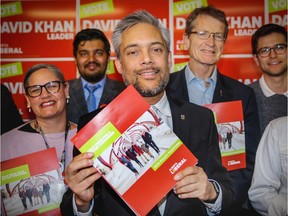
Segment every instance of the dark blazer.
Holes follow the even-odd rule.
[[[24,123],[17,107],[14,101],[11,93],[7,87],[3,84],[1,84],[1,135],[11,130],[16,127],[21,125]]]
[[[80,116],[84,115],[84,114],[88,113],[88,110],[86,102],[83,88],[82,83],[80,78],[76,79],[74,79],[69,81],[69,90],[70,100],[67,106],[67,119],[77,124],[79,120]],[[116,96],[124,90],[126,86],[125,86],[123,82],[118,81],[110,79],[107,76],[107,78],[99,105],[100,106],[103,104],[107,104],[113,100]]]
[[[244,121],[245,136],[246,158],[246,168],[233,171],[230,171],[229,174],[235,184],[237,201],[236,201],[231,209],[231,212],[227,215],[233,215],[240,209],[242,205],[248,198],[248,190],[251,184],[252,175],[253,175],[256,151],[261,137],[260,132],[259,120],[258,116],[257,105],[255,95],[253,89],[238,81],[230,78],[219,73],[219,70],[217,76],[217,81],[212,103],[225,102],[227,101],[242,100],[243,107]],[[171,74],[169,83],[166,89],[168,95],[175,98],[179,98],[184,100],[189,101],[187,86],[185,76],[185,68],[180,71]],[[233,212],[234,214],[230,214]]]
[[[212,112],[208,109],[185,101],[173,100],[168,97],[172,113],[174,132],[193,153],[197,157],[199,161],[197,165],[204,169],[209,179],[214,179],[220,184],[223,194],[222,208],[224,209],[228,207],[235,197],[234,186],[226,170],[221,164],[221,160],[220,151],[218,146],[217,131]],[[99,215],[118,216],[135,215],[119,196],[111,188],[101,177],[95,184],[95,195],[94,206],[95,210]],[[179,199],[172,190],[168,193],[165,211],[165,216],[180,216],[193,215],[197,216],[206,215],[206,210],[204,204],[198,199]],[[72,215],[72,193],[70,189],[64,194],[62,201],[61,208],[63,216]],[[78,128],[79,130],[91,120],[99,111],[99,109],[80,118]],[[147,215],[160,215],[157,206]],[[153,196],[153,191],[151,191],[151,196]],[[145,205],[145,200],[143,200],[143,205]]]

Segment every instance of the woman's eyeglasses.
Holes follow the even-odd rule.
[[[64,82],[62,81],[52,81],[42,85],[36,85],[30,86],[26,88],[25,89],[26,93],[31,97],[36,97],[40,96],[42,92],[42,88],[44,87],[48,93],[54,94],[58,92],[60,90],[60,86],[62,82],[64,85]]]

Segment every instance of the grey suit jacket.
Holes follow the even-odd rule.
[[[88,110],[86,102],[83,88],[82,83],[80,78],[77,79],[69,80],[69,90],[70,100],[67,106],[67,119],[77,124],[79,120],[80,116],[84,115],[84,114],[88,113]],[[118,81],[107,78],[99,105],[100,106],[103,104],[107,104],[113,100],[116,96],[124,90],[126,86],[125,86],[123,82]]]

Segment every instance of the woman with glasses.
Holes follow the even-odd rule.
[[[35,114],[35,119],[32,120],[2,135],[1,140],[1,161],[3,161],[39,151],[46,149],[55,147],[60,165],[62,169],[69,163],[72,158],[72,154],[73,146],[70,140],[76,133],[77,129],[75,124],[66,120],[66,105],[69,101],[69,86],[62,73],[56,66],[49,64],[38,64],[31,67],[26,73],[24,79],[25,96],[27,101],[27,108]]]

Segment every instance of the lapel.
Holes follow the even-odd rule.
[[[75,102],[74,105],[79,108],[76,110],[80,110],[85,111],[86,114],[88,112],[87,105],[85,99],[84,91],[83,88],[82,83],[80,78],[79,78],[75,80],[75,81],[69,89],[71,89],[71,92],[74,98],[75,98]]]
[[[180,98],[184,100],[189,100],[188,92],[185,75],[185,69],[187,66],[181,70],[177,72],[172,73],[170,77],[170,83],[171,83],[168,88],[168,94],[175,98]]]
[[[111,100],[111,94],[114,90],[115,86],[113,85],[111,80],[107,77],[104,87],[103,91],[99,104],[99,106],[103,104],[106,104],[110,102]]]
[[[233,96],[230,92],[229,88],[227,86],[227,81],[225,76],[223,75],[218,71],[217,74],[217,81],[213,97],[213,99],[212,103],[223,102],[232,100]]]
[[[190,124],[190,119],[191,117],[189,109],[187,109],[187,106],[184,106],[186,102],[182,101],[168,97],[168,99],[170,106],[172,115],[173,123],[173,130],[176,135],[182,140],[183,143],[188,142],[189,138]]]
[[[168,96],[168,100],[170,105],[172,115],[173,123],[173,131],[180,139],[183,143],[187,143],[188,145],[189,137],[189,131],[191,130],[190,125],[191,119],[191,115],[189,114],[189,110],[187,106],[185,106],[185,102],[175,99],[169,98]],[[173,199],[174,194],[171,190],[167,195],[167,197],[164,216],[165,215],[169,212],[169,209],[172,209],[176,207],[173,204],[175,197]]]

